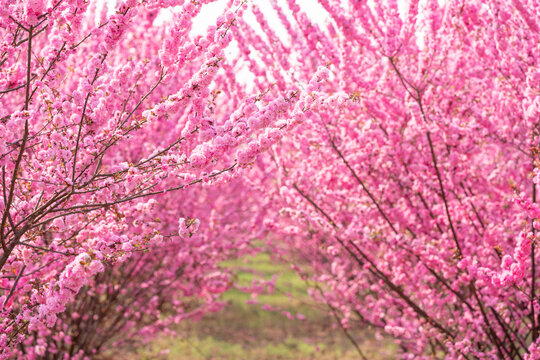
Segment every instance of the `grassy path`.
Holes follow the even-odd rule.
[[[273,359],[297,359],[338,360],[359,359],[358,355],[341,330],[333,327],[334,321],[306,294],[307,284],[286,266],[272,261],[268,255],[263,253],[249,258],[225,264],[235,269],[240,285],[250,285],[254,277],[270,279],[275,274],[279,275],[274,294],[259,295],[257,304],[248,304],[249,294],[233,289],[224,294],[224,298],[230,305],[216,314],[207,314],[199,323],[186,322],[177,330],[181,337],[164,337],[155,341],[145,349],[139,349],[133,358],[142,359],[188,359],[199,360],[222,359],[226,360],[247,359],[266,360]],[[353,333],[367,357],[375,360],[395,359],[396,347],[389,341],[375,341],[370,331],[366,330],[361,333]],[[287,318],[281,311],[286,311],[305,320]],[[262,310],[261,306],[265,304],[281,310],[277,311]]]

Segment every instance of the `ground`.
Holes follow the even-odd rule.
[[[360,358],[358,354],[341,329],[335,326],[335,322],[324,306],[313,302],[306,292],[308,284],[286,265],[271,260],[267,253],[260,253],[253,256],[225,264],[233,268],[241,285],[251,285],[254,276],[269,279],[275,274],[279,275],[274,293],[259,296],[257,305],[245,303],[251,296],[233,288],[223,295],[229,306],[218,313],[208,314],[199,322],[186,322],[177,329],[179,336],[169,337],[161,337],[126,357],[149,360],[154,359],[172,359],[215,360],[250,359],[264,360],[277,359],[310,359],[323,360],[338,359],[343,360]],[[382,360],[395,358],[396,347],[389,339],[375,340],[371,329],[361,329],[351,333],[368,359]],[[305,320],[290,319],[280,311],[286,311],[295,316],[305,316]],[[265,304],[281,310],[270,311],[260,308]]]

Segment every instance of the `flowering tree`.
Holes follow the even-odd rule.
[[[252,216],[244,214],[251,201],[219,199],[219,193],[196,188],[230,181],[263,150],[278,141],[283,127],[273,125],[294,102],[297,92],[284,89],[247,94],[245,86],[238,82],[234,72],[243,65],[238,59],[227,60],[225,50],[233,39],[237,19],[244,10],[240,1],[229,2],[226,11],[203,36],[189,36],[193,20],[207,1],[121,1],[111,14],[90,2],[60,1],[5,2],[1,4],[2,51],[1,55],[0,166],[2,170],[0,204],[0,287],[0,358],[84,356],[101,349],[114,332],[149,331],[186,316],[194,308],[183,303],[183,297],[203,298],[197,302],[198,312],[216,308],[217,295],[229,287],[227,273],[217,268],[218,261],[246,250],[247,235],[231,235],[240,229],[251,228]],[[161,9],[173,7],[173,21],[160,26],[154,21]],[[246,187],[239,184],[228,186],[229,195],[249,193]],[[244,120],[248,115],[264,116],[264,121],[250,124]],[[191,212],[206,221],[204,232],[194,235],[200,223]],[[164,320],[159,314],[163,309],[174,316]]]
[[[275,206],[274,218],[266,220],[267,226],[288,241],[291,259],[305,259],[313,269],[314,279],[321,287],[313,295],[330,305],[345,330],[358,324],[368,324],[397,338],[405,358],[507,359],[540,359],[539,346],[540,312],[536,264],[540,260],[535,246],[539,215],[537,201],[540,96],[540,57],[539,3],[530,1],[445,1],[410,2],[404,11],[396,2],[320,1],[332,20],[325,26],[316,25],[289,0],[295,20],[285,24],[297,36],[289,51],[303,57],[303,71],[295,73],[301,80],[318,70],[323,81],[307,89],[312,107],[300,124],[273,152],[263,172],[272,166],[279,179],[267,192]],[[346,103],[334,103],[329,94],[347,93]]]

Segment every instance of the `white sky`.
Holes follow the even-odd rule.
[[[196,19],[201,21],[195,21],[194,24],[193,33],[199,34],[204,32],[207,26],[214,23],[218,16],[224,12],[227,0],[219,0],[215,2],[204,6],[199,15]],[[285,37],[285,29],[279,25],[280,23],[279,19],[268,0],[250,0],[250,3],[255,4],[260,8],[264,15],[270,26],[275,28],[278,36]],[[314,0],[297,0],[297,2],[304,11],[309,11],[308,14],[313,21],[320,22],[324,22],[328,16],[322,7]],[[245,19],[251,26],[257,23],[254,17],[250,12],[246,12]],[[286,7],[284,0],[278,0],[278,3]]]

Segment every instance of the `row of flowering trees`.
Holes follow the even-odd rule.
[[[96,3],[78,0],[0,1],[0,244],[0,358],[85,358],[172,327],[174,323],[220,309],[219,295],[233,285],[231,275],[219,262],[254,251],[249,239],[267,236],[303,276],[310,276],[318,285],[313,297],[328,304],[344,330],[369,325],[396,338],[404,358],[507,359],[540,359],[540,311],[536,265],[540,260],[535,246],[540,210],[536,203],[540,108],[540,5],[535,0],[494,1],[362,1],[318,0],[328,19],[325,23],[315,22],[295,0],[269,1],[280,24],[270,25],[270,18],[257,4],[228,0],[224,14],[201,35],[190,34],[195,20],[209,0],[125,0],[110,11]],[[158,21],[163,13],[174,14],[171,21]],[[279,37],[278,27],[286,30],[287,38]]]
[[[8,1],[1,4],[2,49],[0,145],[1,186],[0,255],[0,352],[2,358],[84,358],[140,334],[145,336],[166,328],[175,322],[221,308],[219,294],[231,286],[230,274],[217,265],[222,260],[251,251],[247,241],[256,221],[256,212],[251,210],[253,201],[239,196],[249,194],[249,188],[234,180],[244,162],[250,161],[257,152],[241,150],[253,138],[267,139],[269,146],[278,140],[267,131],[289,104],[292,93],[276,94],[272,104],[261,104],[262,94],[247,95],[234,76],[235,59],[227,60],[224,51],[233,39],[236,18],[244,11],[240,2],[229,3],[228,10],[203,36],[189,37],[193,21],[206,2],[125,1],[112,11],[87,1]],[[153,26],[159,11],[175,6],[175,15],[171,24]],[[266,124],[246,125],[245,116],[265,114]]]
[[[267,190],[275,211],[266,224],[286,239],[291,256],[306,260],[314,271],[314,280],[325,285],[324,291],[313,294],[339,314],[343,328],[366,323],[396,338],[405,358],[508,359],[540,359],[540,312],[537,265],[540,259],[535,244],[540,226],[537,199],[540,109],[540,7],[536,1],[445,1],[411,2],[406,12],[394,1],[371,3],[351,1],[344,9],[339,1],[319,1],[333,19],[328,27],[315,26],[297,8],[296,47],[309,53],[314,73],[317,66],[327,65],[329,73],[316,91],[309,90],[319,111],[310,113],[307,120],[287,137],[275,150],[263,171],[273,168],[279,180]],[[329,104],[328,94],[342,91],[350,96],[344,106]]]

